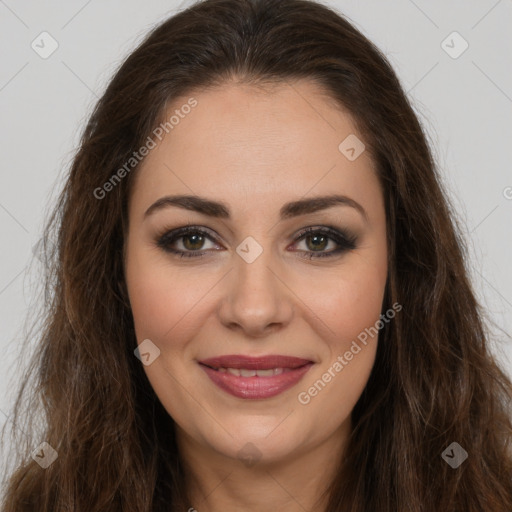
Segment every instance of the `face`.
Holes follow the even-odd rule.
[[[129,226],[126,243],[125,275],[139,345],[145,340],[146,363],[144,369],[153,389],[175,423],[180,439],[220,456],[238,458],[247,450],[255,450],[259,459],[270,461],[284,460],[321,445],[350,429],[350,414],[366,384],[375,359],[377,336],[361,344],[361,333],[379,322],[387,275],[386,228],[383,195],[368,150],[360,154],[362,138],[348,114],[333,105],[314,83],[303,81],[262,90],[247,85],[231,84],[194,93],[195,108],[186,108],[173,128],[150,152],[138,172],[129,205]],[[190,100],[188,96],[176,101],[167,118]],[[323,201],[317,198],[338,196],[337,200]]]

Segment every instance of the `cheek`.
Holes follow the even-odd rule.
[[[367,328],[374,325],[380,318],[387,275],[385,264],[375,263],[371,266],[361,259],[360,261],[352,261],[344,267],[330,273],[326,272],[316,279],[301,280],[304,286],[303,290],[299,292],[301,296],[307,298],[305,302],[317,318],[316,325],[325,324],[326,328],[321,331],[326,333],[325,338],[332,351],[340,351],[354,340]]]
[[[182,339],[191,338],[195,329],[203,323],[202,317],[208,314],[208,291],[213,289],[219,282],[223,273],[197,267],[195,271],[179,269],[160,255],[134,247],[127,262],[126,269],[127,285],[138,341],[148,338],[170,350]],[[293,280],[295,289],[305,306],[305,310],[298,301],[296,305],[298,314],[305,317],[320,337],[329,342],[326,346],[331,348],[331,352],[342,350],[363,331],[378,320],[381,311],[386,275],[385,252],[379,258],[366,255],[348,261],[346,266],[328,269],[312,268],[307,275],[288,274],[288,278]],[[170,337],[177,341],[168,346]]]
[[[181,271],[164,260],[166,258],[135,247],[126,264],[126,279],[137,340],[139,344],[145,339],[149,339],[160,349],[160,355],[152,364],[143,367],[152,387],[166,409],[173,418],[183,418],[183,411],[187,409],[186,405],[190,399],[182,384],[188,380],[185,362],[188,358],[189,342],[194,339],[203,324],[202,317],[206,314],[204,309],[207,304],[205,295],[217,281],[210,275]]]
[[[381,276],[369,272],[354,273],[345,280],[338,282],[331,295],[334,298],[330,305],[329,317],[333,319],[333,331],[341,333],[344,340],[354,340],[367,327],[374,324],[379,318],[382,306],[384,287]]]
[[[212,276],[191,272],[182,272],[163,261],[162,256],[156,256],[142,252],[133,251],[128,259],[126,267],[126,277],[129,296],[138,340],[146,338],[154,338],[155,343],[159,344],[172,337],[178,340],[182,337],[175,334],[189,324],[191,319],[199,314],[202,298],[215,282]]]
[[[304,419],[304,424],[314,425],[321,422],[323,435],[330,435],[348,420],[367,383],[374,364],[377,348],[378,336],[371,337],[367,334],[380,318],[383,294],[373,279],[362,280],[354,277],[354,281],[339,282],[335,290],[331,290],[332,301],[318,309],[318,316],[328,319],[330,331],[329,336],[323,339],[325,343],[321,352],[321,363],[309,377],[302,383],[295,398],[298,410]],[[321,434],[315,435],[308,441],[312,443]]]
[[[137,267],[137,274],[127,275],[129,296],[134,320],[135,328],[139,342],[145,338],[149,338],[156,343],[163,338],[164,334],[176,323],[179,313],[180,304],[175,295],[170,288],[166,287],[164,279],[159,279],[156,272],[144,272],[144,267]]]
[[[297,400],[305,415],[312,420],[321,417],[325,429],[333,432],[350,414],[366,385],[375,360],[378,338],[378,326],[381,315],[387,271],[384,252],[377,258],[363,258],[353,261],[343,271],[339,269],[330,279],[327,275],[317,281],[318,285],[323,283],[321,294],[318,287],[316,295],[309,293],[310,301],[308,305],[318,318],[316,332],[320,331],[320,324],[326,324],[329,329],[322,329],[326,334],[323,338],[320,355],[321,363],[300,388]]]

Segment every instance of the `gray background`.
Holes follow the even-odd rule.
[[[447,189],[458,216],[470,250],[472,279],[479,298],[494,322],[495,343],[492,348],[512,377],[512,344],[506,333],[512,333],[512,272],[510,268],[512,203],[512,80],[510,56],[512,52],[512,0],[451,1],[397,0],[391,2],[340,0],[323,3],[336,7],[385,52],[398,73],[429,136]],[[0,225],[2,244],[0,259],[0,305],[1,325],[0,348],[0,427],[8,420],[12,406],[12,392],[23,371],[15,360],[24,337],[23,323],[33,304],[34,284],[38,280],[37,265],[28,269],[34,247],[40,238],[43,218],[59,190],[78,141],[78,136],[94,104],[114,71],[128,53],[155,24],[183,7],[190,5],[192,1],[78,0],[71,1],[0,0],[0,100],[1,118]],[[41,58],[30,46],[44,30],[58,42],[58,49],[46,59]],[[470,46],[457,59],[450,56],[461,52],[463,41],[448,35],[456,30]]]

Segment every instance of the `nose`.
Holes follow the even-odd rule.
[[[247,336],[255,338],[263,337],[272,332],[279,331],[289,324],[293,316],[293,294],[286,284],[286,280],[281,276],[277,265],[273,262],[270,249],[264,249],[257,259],[249,263],[237,254],[234,255],[234,267],[226,281],[224,296],[218,313],[221,321],[227,328],[241,331]]]

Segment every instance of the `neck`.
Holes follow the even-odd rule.
[[[242,509],[246,512],[303,512],[307,510],[325,512],[329,496],[325,493],[336,474],[350,430],[350,421],[347,421],[327,439],[315,446],[301,447],[284,459],[278,460],[261,459],[252,464],[223,455],[191,438],[177,426],[177,437],[180,456],[184,462],[186,480],[185,484],[190,501],[191,511],[204,512],[237,512]]]

